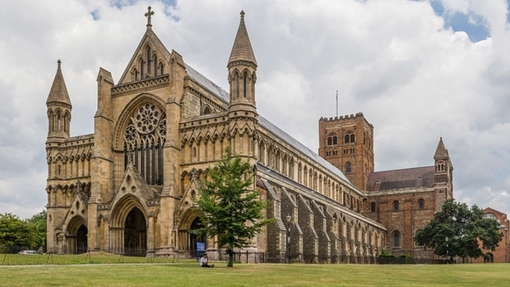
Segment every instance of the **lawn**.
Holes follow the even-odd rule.
[[[63,265],[14,265],[0,266],[0,286],[201,286],[213,287],[242,286],[395,286],[488,286],[492,287],[503,286],[510,286],[510,264],[470,264],[448,265],[365,265],[343,264],[235,264],[233,268],[227,268],[225,263],[216,263],[215,269],[199,268],[197,262],[164,263],[85,264]]]

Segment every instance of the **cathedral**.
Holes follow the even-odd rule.
[[[62,63],[58,60],[57,71],[47,99],[48,133],[46,144],[48,171],[47,186],[47,253],[70,254],[99,251],[138,256],[171,256],[186,258],[195,256],[199,242],[213,259],[226,259],[225,250],[212,239],[198,236],[190,232],[201,225],[193,201],[199,194],[200,182],[228,147],[252,166],[256,177],[252,188],[259,191],[261,200],[270,200],[264,216],[276,219],[239,252],[248,253],[250,262],[372,263],[384,248],[396,253],[431,259],[432,254],[413,243],[412,238],[417,229],[425,225],[446,199],[452,197],[452,164],[441,139],[434,154],[434,166],[374,173],[373,127],[361,114],[332,118],[322,118],[319,122],[320,147],[318,155],[260,115],[256,103],[257,62],[250,41],[242,11],[237,33],[227,62],[228,93],[188,64],[176,50],[169,51],[156,35],[151,24],[152,10],[148,7],[146,30],[118,82],[108,70],[100,68],[97,77],[97,110],[94,117],[94,133],[71,137],[72,102],[65,84]]]

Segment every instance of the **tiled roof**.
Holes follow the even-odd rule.
[[[343,172],[315,153],[298,141],[263,117],[259,115],[259,124],[287,143],[291,145],[306,156],[313,160],[331,172],[352,185],[348,179],[343,173]],[[190,77],[219,98],[227,103],[230,101],[230,95],[224,90],[205,77],[190,66],[186,64],[186,69]]]
[[[367,182],[367,191],[384,191],[415,188],[425,188],[434,186],[434,176],[435,166],[428,166],[426,167],[421,167],[405,169],[375,172],[369,174]]]
[[[189,76],[205,88],[227,103],[229,103],[230,99],[230,97],[228,93],[220,87],[208,79],[197,71],[187,64],[185,64],[188,75]]]

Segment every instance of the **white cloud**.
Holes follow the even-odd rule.
[[[315,151],[318,146],[317,123],[320,117],[336,116],[335,93],[339,93],[339,115],[361,112],[375,127],[376,170],[432,165],[435,149],[441,135],[450,153],[455,169],[454,195],[457,199],[495,208],[508,213],[510,144],[508,135],[510,131],[510,34],[506,1],[460,0],[442,0],[446,15],[460,13],[477,16],[489,30],[490,38],[473,43],[465,32],[445,28],[445,19],[435,14],[429,1],[383,1],[308,1],[288,0],[242,1],[226,0],[220,5],[210,1],[179,1],[174,7],[159,1],[125,1],[114,7],[109,0],[65,0],[19,1],[3,4],[0,13],[0,30],[0,60],[5,68],[0,70],[0,210],[12,211],[25,218],[40,211],[46,202],[45,181],[46,170],[44,145],[47,128],[45,103],[56,69],[56,60],[61,58],[63,72],[73,105],[71,128],[72,135],[92,133],[96,101],[96,77],[100,66],[112,72],[115,81],[119,80],[145,30],[147,5],[151,5],[156,14],[152,18],[153,29],[168,49],[179,52],[186,62],[227,90],[226,66],[239,20],[239,12],[244,9],[246,23],[259,66],[257,88],[258,112]]]

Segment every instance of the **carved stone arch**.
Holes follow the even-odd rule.
[[[220,141],[223,141],[227,135],[225,131],[222,131],[219,136]]]
[[[210,141],[211,137],[211,135],[209,131],[207,131],[203,138],[204,144],[206,144]]]
[[[212,142],[215,142],[219,137],[218,132],[216,131],[214,131],[211,137]]]
[[[64,113],[64,117],[68,120],[70,121],[71,120],[71,116],[72,116],[70,111],[68,110],[67,109]]]
[[[185,144],[189,144],[188,141],[188,139],[186,135],[181,139],[181,148],[183,148],[187,145]]]
[[[58,183],[55,187],[54,192],[58,192],[63,190],[63,186],[59,184]]]
[[[199,144],[203,141],[203,137],[201,133],[197,136],[196,140],[196,144],[199,145],[201,145]]]
[[[146,256],[147,246],[147,229],[149,225],[147,207],[144,202],[139,200],[134,194],[126,194],[118,199],[113,205],[111,215],[109,219],[110,235],[110,250],[115,253],[138,256]]]
[[[237,79],[241,73],[239,69],[238,68],[234,68],[230,74],[229,75],[229,81],[233,81]]]
[[[110,220],[110,226],[115,227],[123,227],[128,214],[132,209],[136,207],[141,211],[144,216],[146,221],[146,225],[148,225],[147,207],[135,196],[131,194],[126,194],[119,199],[114,205],[112,209]]]
[[[181,219],[178,226],[179,230],[189,230],[193,221],[197,216],[198,218],[198,212],[196,209],[192,208],[189,208],[182,212]]]
[[[139,80],[139,72],[138,67],[134,66],[132,66],[131,71],[131,81],[134,81]]]
[[[130,117],[135,114],[136,111],[145,104],[152,104],[157,107],[162,114],[161,118],[166,120],[166,111],[165,102],[161,98],[154,94],[150,93],[141,93],[134,98],[128,103],[126,105],[123,111],[120,115],[117,122],[115,124],[115,129],[114,148],[117,150],[123,150],[124,146],[124,133],[127,127],[130,123]]]
[[[66,225],[66,231],[65,229],[66,239],[67,253],[75,254],[79,254],[87,252],[88,248],[88,241],[87,243],[88,235],[88,231],[87,220],[81,215],[77,214],[70,219]]]
[[[191,135],[191,136],[188,142],[188,146],[191,147],[194,143],[195,145],[196,140],[195,135]]]
[[[211,108],[209,104],[204,104],[202,108],[201,114],[204,115],[208,115],[212,113],[213,111],[213,109]]]

